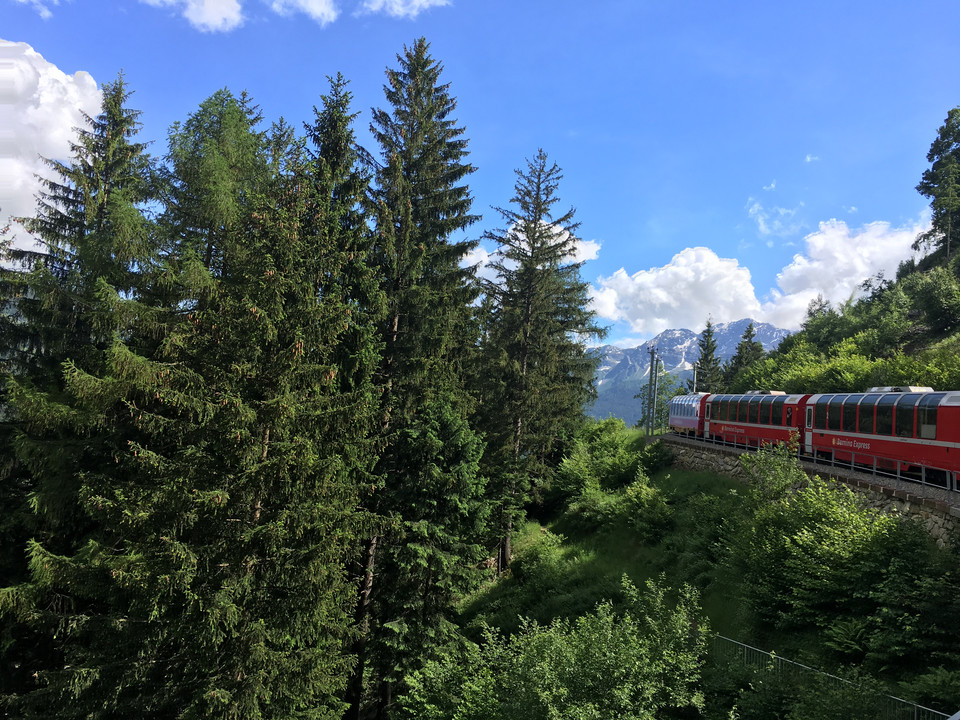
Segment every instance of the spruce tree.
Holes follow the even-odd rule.
[[[921,180],[916,187],[918,192],[931,200],[932,224],[930,229],[918,237],[914,244],[914,249],[932,245],[944,255],[943,262],[948,264],[957,239],[957,234],[960,229],[960,107],[950,110],[927,154],[930,167],[923,172]]]
[[[372,428],[378,413],[371,381],[377,358],[371,317],[357,303],[370,289],[348,287],[342,277],[364,277],[365,254],[344,243],[333,170],[318,175],[284,125],[268,136],[255,130],[257,115],[248,102],[221,90],[171,134],[169,201],[164,215],[163,262],[154,275],[151,297],[162,322],[143,327],[115,290],[109,297],[128,326],[114,335],[98,372],[70,372],[68,386],[72,409],[90,426],[110,427],[114,438],[102,448],[103,461],[78,476],[78,499],[93,528],[89,541],[68,556],[34,547],[34,585],[48,586],[87,604],[83,616],[70,604],[51,611],[61,616],[63,664],[44,691],[23,699],[24,715],[38,716],[60,707],[60,717],[339,718],[349,662],[344,646],[354,590],[345,575],[346,558],[355,544],[357,489],[373,462]]]
[[[723,370],[724,378],[724,386],[727,390],[733,385],[739,373],[743,370],[764,357],[766,353],[761,343],[755,340],[756,335],[753,322],[750,322],[745,330],[737,346],[734,354],[724,366]]]
[[[688,389],[695,392],[717,393],[724,390],[723,370],[720,359],[717,355],[717,346],[712,321],[708,319],[705,327],[698,340],[698,346],[700,351],[695,370],[696,383],[692,377],[688,382]]]
[[[398,56],[399,68],[388,70],[385,91],[388,109],[374,109],[370,128],[380,150],[371,200],[375,225],[374,252],[388,308],[382,327],[384,352],[378,378],[382,394],[381,429],[385,443],[377,469],[383,481],[366,506],[381,519],[380,529],[369,536],[362,551],[365,564],[359,581],[358,620],[362,635],[357,646],[358,662],[351,694],[351,718],[360,716],[365,671],[369,669],[379,717],[389,712],[394,685],[448,637],[455,599],[476,581],[484,510],[483,482],[477,469],[482,446],[466,419],[469,403],[463,379],[464,350],[472,344],[474,286],[472,269],[460,267],[462,258],[475,244],[454,237],[476,219],[470,212],[472,201],[465,179],[475,169],[466,162],[467,141],[452,115],[457,103],[441,80],[442,66],[430,56],[428,44],[422,37]]]
[[[103,353],[123,321],[108,298],[119,289],[135,305],[150,267],[150,225],[142,209],[151,199],[152,165],[144,143],[136,142],[140,113],[126,106],[131,93],[122,75],[102,87],[101,112],[95,117],[86,116],[72,144],[69,161],[45,160],[51,174],[41,180],[35,217],[21,219],[35,244],[30,248],[7,246],[0,278],[4,309],[0,319],[0,360],[4,381],[0,433],[4,460],[0,465],[0,482],[5,511],[2,522],[3,552],[0,563],[0,694],[19,697],[42,693],[47,671],[55,673],[63,661],[58,641],[59,609],[70,603],[81,617],[87,605],[53,581],[41,558],[43,551],[71,556],[93,535],[92,523],[80,505],[83,474],[104,460],[104,449],[112,440],[111,428],[96,423],[98,416],[80,414],[72,404],[70,378],[73,373],[97,371],[103,364]]]
[[[559,166],[550,163],[542,149],[523,171],[518,169],[512,208],[497,208],[507,227],[484,235],[499,245],[492,267],[497,279],[484,284],[487,313],[484,326],[485,388],[481,414],[488,443],[487,461],[491,477],[496,480],[497,527],[499,534],[499,569],[504,570],[511,560],[511,531],[534,487],[548,475],[558,449],[582,421],[584,404],[594,396],[593,381],[597,359],[587,351],[586,341],[604,336],[589,308],[588,284],[580,279],[581,262],[574,260],[578,241],[573,209],[556,215],[557,189],[562,176]]]

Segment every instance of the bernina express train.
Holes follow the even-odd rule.
[[[736,394],[713,394],[699,393],[675,397],[670,401],[669,424],[674,432],[720,443],[756,447],[795,440],[801,455],[838,464],[865,467],[960,491],[960,391],[937,392],[927,387],[875,387],[863,393],[801,394],[789,395],[779,392]]]

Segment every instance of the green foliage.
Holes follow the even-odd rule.
[[[510,208],[497,208],[507,227],[484,235],[498,246],[490,267],[497,278],[484,283],[482,348],[484,378],[480,385],[479,421],[488,442],[486,466],[492,481],[493,496],[499,506],[496,518],[502,538],[498,567],[502,570],[510,561],[510,526],[521,517],[523,504],[530,500],[538,482],[550,475],[565,442],[571,438],[583,416],[584,405],[595,397],[593,380],[598,358],[587,349],[588,339],[602,337],[606,332],[596,325],[594,311],[589,308],[588,284],[579,277],[582,263],[575,260],[578,226],[572,209],[557,214],[558,189],[562,174],[541,149],[525,170],[516,170],[517,181]]]
[[[652,425],[655,432],[667,427],[669,418],[669,402],[675,396],[688,393],[686,387],[677,376],[665,372],[659,360],[660,367],[657,379],[656,395],[652,403],[650,398],[651,392],[650,382],[644,383],[640,392],[635,394],[632,398],[640,400],[640,416],[635,425],[640,428],[646,428],[646,423],[649,417],[648,408],[653,410]]]
[[[401,699],[402,716],[414,718],[510,718],[629,719],[673,717],[677,711],[703,709],[703,698],[698,689],[708,630],[700,612],[697,594],[687,586],[681,590],[675,607],[667,603],[667,593],[661,584],[650,582],[642,595],[626,578],[623,582],[624,609],[617,613],[610,602],[600,603],[595,610],[572,621],[558,620],[545,627],[528,621],[508,640],[488,628],[480,647],[454,647],[443,659],[429,663],[411,678],[406,695]]]
[[[623,487],[635,477],[641,458],[633,447],[634,438],[620,418],[609,418],[601,421],[588,420],[557,469],[551,487],[552,494],[563,500],[575,495],[587,483],[591,481],[605,488]]]
[[[455,238],[478,217],[470,213],[472,198],[465,180],[472,173],[464,131],[452,117],[457,102],[441,79],[442,65],[430,55],[428,42],[421,37],[397,56],[398,67],[387,70],[386,109],[374,109],[370,128],[383,160],[372,168],[373,180],[365,222],[373,231],[372,256],[387,306],[379,330],[384,350],[378,373],[381,449],[375,470],[383,482],[366,497],[365,508],[377,519],[361,550],[365,563],[358,574],[357,622],[360,632],[355,648],[358,658],[349,694],[349,717],[359,717],[367,695],[384,713],[393,684],[402,683],[405,674],[425,660],[432,648],[448,640],[456,598],[479,581],[484,525],[488,520],[485,479],[478,470],[483,444],[466,419],[473,403],[466,390],[465,368],[477,343],[474,302],[477,292],[473,269],[459,264],[476,243]]]
[[[950,712],[954,709],[960,707],[960,672],[955,667],[948,669],[942,666],[938,666],[920,675],[907,684],[905,688],[918,703],[931,707],[942,708],[944,712]]]
[[[221,90],[171,134],[168,194],[153,253],[137,263],[143,273],[134,293],[101,275],[81,318],[113,317],[110,336],[79,348],[78,358],[63,362],[63,388],[57,393],[17,392],[13,398],[26,433],[50,446],[30,417],[39,416],[49,430],[49,406],[57,406],[60,466],[36,468],[73,484],[67,500],[87,523],[83,531],[51,544],[51,531],[30,543],[30,581],[0,592],[2,611],[49,637],[57,662],[31,668],[41,682],[10,705],[24,717],[96,717],[136,716],[321,718],[338,716],[349,663],[344,651],[352,592],[344,572],[360,518],[356,511],[359,484],[369,481],[375,401],[371,381],[378,357],[372,331],[377,311],[376,289],[361,283],[367,258],[363,248],[344,237],[338,205],[325,182],[314,184],[301,147],[281,125],[268,136],[255,131],[256,114],[246,101]],[[35,505],[41,527],[58,529],[56,517],[45,503]],[[23,459],[32,463],[29,446],[21,444]]]
[[[757,389],[744,387],[739,377],[745,369],[762,360],[766,354],[762,344],[755,340],[755,331],[752,321],[745,330],[733,356],[724,366],[723,371],[725,388],[734,392],[740,392],[750,389]]]
[[[922,275],[918,276],[915,285],[911,288],[919,306],[923,311],[928,324],[935,332],[944,333],[955,330],[960,324],[960,284],[954,274],[944,267],[937,267]]]
[[[927,160],[932,164],[923,174],[920,182],[916,188],[920,194],[931,199],[933,218],[931,230],[919,236],[914,244],[915,249],[932,246],[943,251],[946,261],[950,261],[950,255],[956,240],[955,236],[960,218],[960,139],[960,108],[953,108],[948,114],[929,150]]]
[[[670,466],[673,461],[673,453],[665,443],[659,440],[645,444],[639,453],[639,465],[648,476],[656,473]]]
[[[769,667],[756,670],[749,674],[749,684],[743,687],[729,716],[738,720],[768,720],[773,717],[787,720],[872,720],[883,716],[888,706],[883,685],[874,679],[853,672],[841,680],[801,670],[775,668],[772,662]]]
[[[695,384],[693,377],[688,382],[688,390],[695,392],[705,392],[712,393],[724,391],[724,376],[722,364],[717,354],[717,346],[712,321],[708,319],[704,330],[698,339],[699,355],[696,365]]]

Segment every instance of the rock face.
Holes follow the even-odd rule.
[[[628,425],[634,425],[640,416],[640,401],[633,398],[646,384],[650,369],[650,348],[656,348],[667,372],[677,377],[683,382],[692,377],[693,364],[699,359],[699,334],[686,329],[675,329],[665,331],[638,347],[626,349],[611,345],[602,346],[596,349],[600,359],[595,381],[599,398],[587,412],[593,417],[601,419],[611,416],[623,418]],[[716,324],[714,328],[718,357],[725,362],[732,357],[748,325],[753,321],[757,339],[767,351],[774,350],[790,331],[746,318],[735,322]]]
[[[842,483],[863,497],[866,505],[880,511],[918,521],[936,541],[940,548],[946,547],[960,530],[960,505],[945,491],[916,484],[892,479],[866,477],[861,473],[802,463],[808,475],[816,474]],[[668,439],[669,446],[674,456],[674,464],[679,467],[712,472],[730,477],[739,478],[744,477],[738,456],[749,450],[720,447],[704,446],[682,441],[672,441]]]

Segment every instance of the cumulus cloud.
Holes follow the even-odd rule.
[[[820,223],[818,230],[804,237],[804,247],[777,276],[777,287],[769,290],[759,299],[752,282],[750,271],[735,259],[721,258],[707,247],[688,248],[679,253],[665,266],[629,274],[622,268],[609,277],[600,277],[593,289],[593,307],[603,319],[627,322],[633,332],[652,335],[671,328],[701,329],[708,314],[716,322],[726,322],[748,317],[792,329],[800,328],[810,301],[820,295],[832,303],[842,302],[857,293],[860,283],[882,271],[890,277],[902,261],[912,256],[911,242],[930,225],[923,222],[896,228],[885,222],[875,222],[855,229],[836,219]]]
[[[245,21],[240,0],[142,0],[140,1],[155,7],[167,7],[175,9],[196,29],[206,32],[223,32],[232,30],[240,26]]]
[[[94,79],[82,70],[70,76],[47,61],[27,44],[0,40],[0,222],[9,216],[24,216],[33,214],[35,207],[34,196],[38,188],[36,176],[48,173],[40,157],[64,160],[69,159],[71,142],[75,135],[74,128],[84,124],[83,113],[93,116],[99,113],[101,94]]]
[[[654,334],[670,328],[701,328],[708,314],[718,321],[758,315],[760,309],[749,270],[735,259],[721,258],[708,247],[685,248],[666,265],[629,274],[622,268],[609,277],[601,277],[593,291],[593,308],[603,318],[614,321],[626,321],[635,333]]]
[[[786,236],[799,232],[803,226],[797,215],[803,205],[802,201],[797,207],[791,209],[776,206],[768,208],[757,200],[751,197],[748,201],[746,208],[750,217],[756,222],[758,231],[762,235]]]
[[[574,262],[583,262],[596,259],[599,255],[601,244],[595,240],[579,240],[576,245],[574,256]]]

